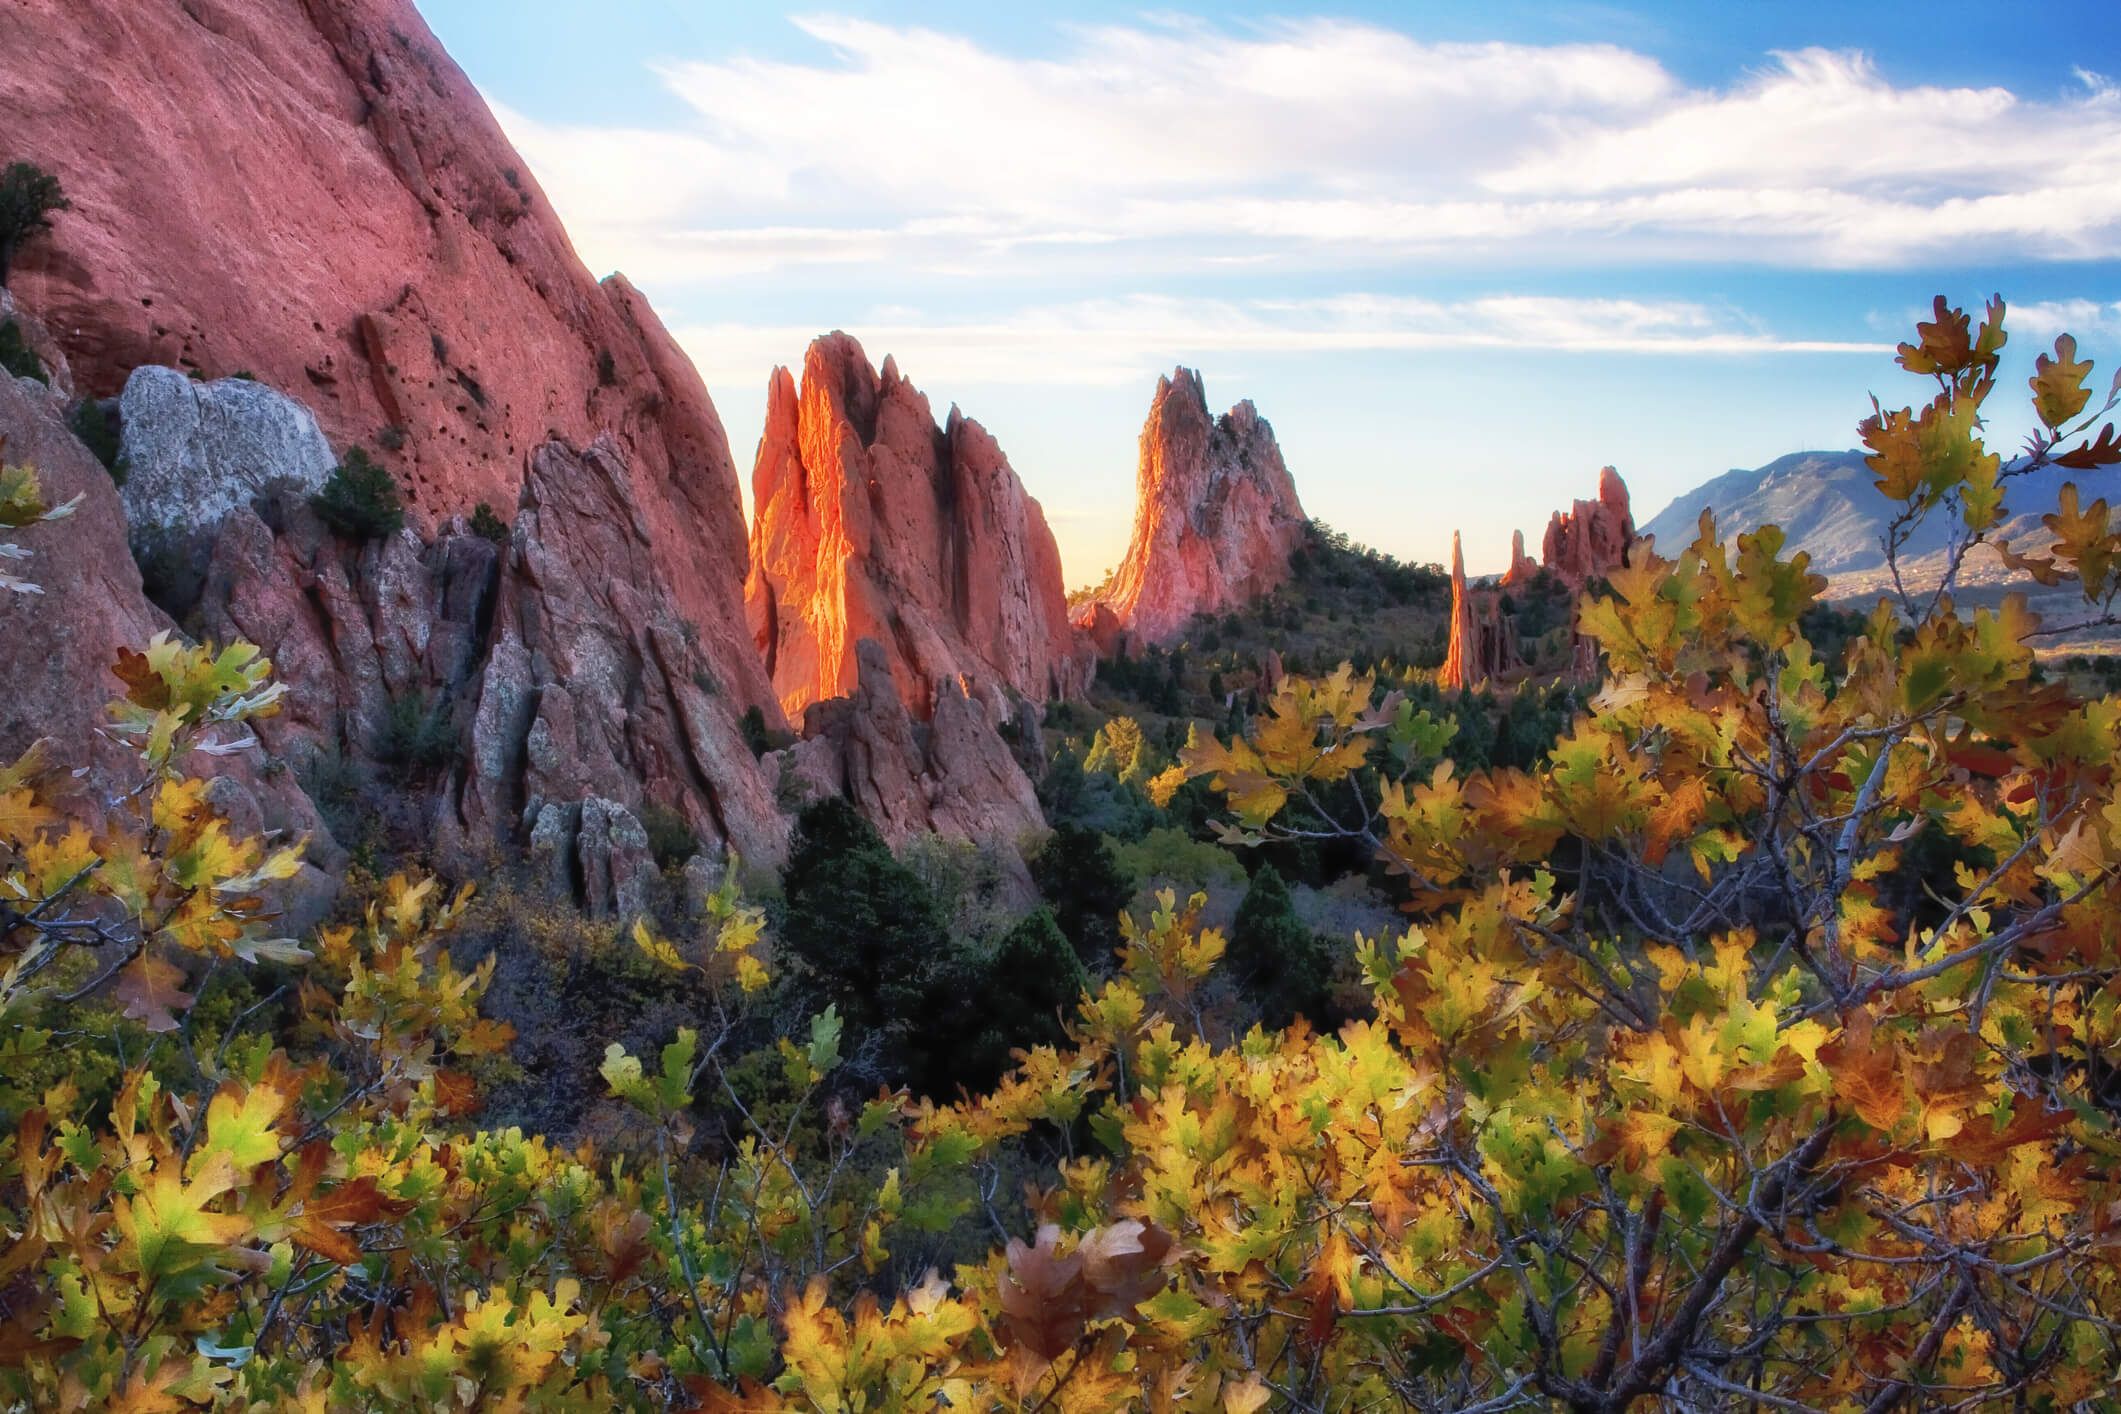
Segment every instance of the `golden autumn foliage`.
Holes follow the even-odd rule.
[[[114,712],[150,779],[99,833],[52,809],[33,758],[0,778],[9,1044],[22,1054],[43,1007],[119,1005],[170,1031],[196,1063],[187,1088],[136,1065],[94,1106],[63,1083],[24,1103],[0,1190],[0,1390],[14,1407],[159,1409],[1302,1410],[2113,1408],[2121,1398],[2121,800],[2121,705],[2039,680],[2023,602],[1962,615],[1946,587],[1884,605],[1831,672],[1800,627],[1825,585],[1769,526],[1726,539],[1710,522],[1671,560],[1641,549],[1578,614],[1608,665],[1605,690],[1536,768],[1460,774],[1446,757],[1451,731],[1350,672],[1285,682],[1245,739],[1194,742],[1159,789],[1198,775],[1229,797],[1234,842],[1330,834],[1364,840],[1407,888],[1409,927],[1354,944],[1372,1009],[1340,1029],[1219,1034],[1196,1000],[1224,941],[1175,895],[1124,927],[1120,972],[1080,1001],[1067,1046],[1031,1049],[991,1093],[944,1104],[898,1092],[845,1104],[836,1013],[778,1042],[780,1077],[816,1131],[746,1109],[721,1056],[734,1016],[765,976],[760,917],[725,885],[694,937],[634,931],[642,954],[710,982],[714,1011],[648,1058],[611,1046],[602,1075],[647,1136],[628,1159],[468,1127],[473,1065],[509,1039],[477,1011],[491,971],[458,968],[442,944],[465,896],[401,878],[358,927],[325,931],[301,989],[312,1045],[300,1055],[257,1035],[195,1045],[185,991],[198,964],[272,956],[259,895],[284,856],[230,837],[175,762],[273,703],[256,655],[159,646],[120,669],[129,694]],[[2003,332],[2000,300],[1981,325],[1942,305],[1901,361],[1939,386],[1933,402],[1864,424],[1880,484],[1906,517],[1957,516],[1953,565],[1999,523],[2014,475],[1979,439]],[[2062,340],[2031,381],[2045,432],[2027,457],[2092,470],[2121,460],[2081,393],[2091,365]],[[2121,583],[2121,537],[2071,493],[2030,566],[2079,579],[2099,613]],[[897,1257],[972,1214],[995,1240],[948,1271],[903,1269]],[[742,1109],[746,1134],[716,1166],[695,1163],[694,1115],[710,1100]],[[1064,1141],[1015,1209],[997,1179],[1028,1134]]]

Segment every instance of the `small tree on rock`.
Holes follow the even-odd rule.
[[[63,194],[58,178],[27,162],[14,162],[0,174],[0,289],[6,286],[15,253],[30,239],[51,229],[50,213],[69,209],[71,204]]]
[[[361,543],[393,534],[403,525],[403,509],[396,481],[388,469],[370,458],[363,447],[353,446],[310,503],[331,530],[348,539]]]

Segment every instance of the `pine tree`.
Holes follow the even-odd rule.
[[[6,286],[13,260],[22,245],[31,239],[51,229],[50,213],[70,209],[71,203],[64,195],[57,178],[30,163],[18,161],[10,165],[0,176],[0,289]]]
[[[1331,957],[1319,939],[1297,916],[1292,898],[1280,873],[1272,865],[1262,863],[1239,907],[1228,945],[1227,961],[1242,989],[1259,1005],[1262,1020],[1271,1027],[1285,1026],[1299,1013],[1321,1028],[1330,1026]]]

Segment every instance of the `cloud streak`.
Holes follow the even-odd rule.
[[[875,361],[889,353],[917,377],[939,383],[1129,385],[1212,349],[1218,356],[1505,349],[1687,356],[1886,353],[1892,344],[1784,339],[1751,327],[1741,315],[1690,302],[1500,295],[1453,301],[1365,292],[1313,299],[1232,300],[1138,295],[1032,308],[984,319],[937,320],[909,311],[882,311],[849,326]],[[818,329],[723,323],[685,326],[675,332],[711,384],[751,385],[773,364],[795,365]]]
[[[1925,259],[2121,257],[2121,91],[2095,73],[2066,95],[2037,101],[1994,87],[1894,86],[1860,55],[1813,50],[1773,55],[1764,69],[1722,89],[1688,89],[1652,58],[1615,45],[1428,44],[1377,26],[1312,19],[1232,32],[1185,20],[1065,30],[1058,58],[1017,58],[935,30],[814,16],[797,22],[826,52],[809,64],[748,59],[665,64],[657,74],[694,116],[672,130],[601,130],[501,115],[590,259],[660,284],[733,278],[788,267],[881,264],[945,274],[1080,270],[1153,274],[1212,262],[1298,268],[1440,256],[1478,262],[1734,261],[1818,268],[1879,268]]]

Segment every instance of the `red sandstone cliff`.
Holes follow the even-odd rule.
[[[903,701],[923,720],[935,712],[944,683],[956,683],[998,709],[1003,688],[1038,702],[1080,694],[1088,679],[1090,663],[1068,623],[1058,550],[1038,503],[1028,495],[991,435],[954,409],[938,428],[926,400],[887,358],[879,375],[852,336],[836,333],[814,341],[805,358],[800,389],[787,369],[776,369],[753,477],[754,519],[746,596],[750,627],[782,705],[792,719],[819,700],[854,694],[861,685],[856,645],[865,638],[878,642]]]
[[[1307,520],[1269,424],[1247,400],[1219,418],[1211,417],[1199,372],[1182,368],[1160,382],[1140,439],[1136,515],[1130,545],[1106,592],[1079,613],[1078,622],[1109,652],[1121,635],[1142,643],[1164,643],[1181,635],[1197,613],[1218,614],[1241,606],[1286,580],[1290,553],[1301,543]]]
[[[779,719],[778,704],[740,626],[745,533],[728,441],[703,384],[649,308],[620,276],[599,285],[580,264],[556,216],[476,93],[406,0],[191,0],[141,4],[96,0],[9,0],[0,18],[0,80],[8,157],[32,160],[59,175],[74,205],[18,262],[14,293],[64,344],[83,393],[111,396],[135,365],[165,363],[217,376],[244,370],[308,403],[334,444],[379,447],[414,507],[434,521],[484,501],[511,515],[531,453],[555,436],[580,446],[609,437],[628,478],[627,499],[683,617],[695,625],[727,690]]]

